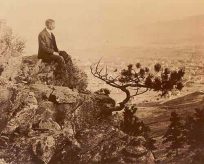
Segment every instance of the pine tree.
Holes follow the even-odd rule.
[[[181,121],[181,119],[176,112],[172,112],[171,114],[170,121],[171,122],[169,126],[168,125],[168,129],[163,137],[164,137],[164,139],[163,143],[168,143],[166,142],[170,143],[170,146],[166,149],[171,152],[168,153],[168,155],[171,153],[176,153],[177,156],[178,154],[179,148],[182,148],[185,142],[185,138],[183,134],[184,130],[184,127]]]
[[[116,88],[125,94],[125,96],[123,100],[114,106],[115,107],[109,109],[111,112],[124,110],[124,109],[126,105],[132,98],[150,91],[160,92],[162,97],[163,96],[164,96],[171,92],[175,91],[176,90],[181,91],[184,86],[183,83],[183,78],[185,73],[185,69],[183,68],[182,68],[178,70],[171,70],[168,68],[162,68],[162,65],[158,63],[154,65],[154,69],[151,69],[147,67],[143,67],[140,63],[126,65],[128,66],[120,70],[116,69],[112,72],[110,74],[108,67],[104,67],[101,63],[101,58],[98,62],[90,66],[91,72],[93,76],[101,80],[112,87]]]

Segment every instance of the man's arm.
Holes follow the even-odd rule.
[[[40,36],[39,34],[38,39],[39,43],[39,47],[45,52],[51,54],[55,53],[53,52],[55,51],[51,49],[46,45],[46,41],[41,34]]]

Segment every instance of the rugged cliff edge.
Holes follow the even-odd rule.
[[[42,163],[56,164],[67,163],[154,163],[154,159],[153,154],[144,147],[145,141],[144,137],[132,137],[125,134],[117,128],[119,119],[118,121],[111,113],[107,112],[109,106],[114,107],[115,102],[110,96],[93,93],[80,93],[79,90],[85,90],[87,85],[86,80],[86,75],[75,67],[71,78],[76,86],[77,90],[73,90],[67,87],[71,83],[57,78],[56,67],[55,63],[50,65],[43,63],[34,56],[23,57],[22,63],[14,82],[1,79],[0,93],[0,133],[1,131],[0,142],[1,147],[0,154],[0,158],[6,163],[31,163],[35,164]]]

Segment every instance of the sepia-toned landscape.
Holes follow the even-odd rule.
[[[47,1],[39,2],[21,0],[19,4],[12,0],[2,3],[2,10],[0,18],[0,164],[66,164],[91,163],[118,164],[204,164],[204,11],[204,5],[202,1],[183,0],[179,1],[153,2],[146,0],[142,1],[118,2],[110,1],[86,3],[81,0],[66,2]],[[38,43],[37,38],[38,34],[44,27],[44,20],[54,17],[56,28],[54,32],[60,50],[67,51],[69,58],[66,62],[66,75],[61,72],[59,65],[56,61],[46,62],[37,55]],[[47,9],[57,11],[57,14],[49,14]],[[69,14],[64,14],[67,7]],[[15,18],[20,15],[19,22]],[[21,11],[25,7],[25,12]],[[58,8],[54,8],[58,4]]]

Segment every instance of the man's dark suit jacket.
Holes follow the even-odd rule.
[[[39,47],[38,54],[38,58],[42,59],[49,58],[49,55],[52,55],[54,51],[55,52],[58,52],[58,50],[55,38],[53,34],[51,36],[46,29],[46,28],[41,32],[40,33],[38,37]]]

